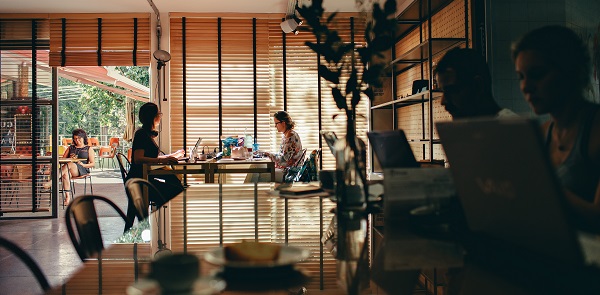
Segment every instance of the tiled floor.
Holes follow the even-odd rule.
[[[62,284],[64,280],[74,273],[82,264],[68,236],[64,219],[64,209],[59,206],[59,218],[53,219],[21,220],[0,220],[0,236],[9,239],[25,250],[37,262],[53,287]],[[13,294],[38,294],[42,291],[35,279],[24,264],[6,250],[0,248],[0,294],[6,295]],[[95,169],[92,173],[94,182],[94,193],[108,197],[116,203],[122,210],[126,210],[126,198],[119,170],[104,169],[106,170]],[[122,235],[123,221],[111,208],[98,206],[98,212],[103,239],[106,246]],[[77,184],[77,192],[83,192],[83,184]]]

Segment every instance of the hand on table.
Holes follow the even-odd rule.
[[[183,157],[185,154],[185,150],[181,149],[171,154],[172,157],[177,158]]]
[[[172,156],[168,156],[161,159],[161,163],[163,164],[167,164],[171,165],[172,164],[176,164],[178,163],[178,159],[177,158]]]

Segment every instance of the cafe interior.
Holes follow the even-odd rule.
[[[523,97],[511,54],[511,45],[527,32],[550,24],[571,28],[589,47],[596,76],[590,78],[590,99],[599,103],[600,2],[593,0],[395,0],[262,0],[186,1],[182,0],[78,1],[0,0],[1,187],[0,192],[0,294],[600,294],[600,238],[595,233],[577,228],[565,208],[565,197],[544,147],[538,125],[550,116],[536,114]],[[142,178],[127,178],[133,155],[116,147],[140,127],[135,108],[127,107],[128,129],[123,138],[89,145],[106,167],[94,166],[90,175],[63,179],[61,167],[79,160],[62,157],[70,138],[58,135],[58,108],[62,95],[58,77],[108,90],[135,102],[156,104],[162,115],[154,142],[166,155],[183,149],[186,159],[176,163],[144,162]],[[518,116],[511,125],[492,120],[456,122],[447,110],[435,70],[440,59],[453,48],[471,48],[483,56],[489,68],[493,96],[500,107],[510,109]],[[280,151],[288,126],[280,131],[279,110],[288,113],[302,144],[283,170],[278,159],[268,156]],[[183,190],[168,200],[147,180],[176,175]],[[149,86],[140,84],[115,71],[118,66],[146,67],[149,72]],[[106,186],[100,173],[112,163],[120,175],[116,185]],[[331,48],[339,36],[346,51],[338,56]],[[66,192],[74,195],[69,204],[64,203]],[[498,202],[490,196],[508,196]]]

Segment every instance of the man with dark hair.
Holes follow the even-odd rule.
[[[485,116],[492,117],[517,116],[514,112],[500,107],[493,98],[492,92],[490,71],[484,58],[476,51],[472,49],[458,48],[454,48],[446,53],[438,63],[434,73],[437,77],[439,88],[443,93],[441,103],[454,119]]]

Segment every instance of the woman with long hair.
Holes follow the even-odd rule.
[[[67,206],[72,197],[71,192],[71,186],[70,182],[65,180],[75,177],[90,174],[90,168],[93,168],[95,164],[95,154],[88,144],[88,138],[86,132],[82,129],[75,129],[72,133],[72,144],[67,148],[62,157],[65,158],[72,158],[73,162],[62,165],[61,172],[63,190],[65,193],[65,198],[62,203]]]
[[[127,178],[143,178],[143,164],[163,164],[168,165],[178,163],[178,158],[184,155],[184,150],[179,150],[171,154],[162,154],[158,145],[155,140],[158,135],[158,128],[162,115],[155,103],[147,102],[140,108],[138,117],[143,126],[135,132],[132,147],[131,167],[129,172]],[[170,200],[182,191],[183,187],[179,179],[174,175],[163,175],[156,177],[150,177],[149,181],[154,184],[166,200]],[[156,196],[149,196],[151,201],[155,202],[158,207],[164,205],[163,200],[157,199]]]
[[[542,125],[546,136],[546,144],[552,162],[565,189],[570,212],[581,228],[600,232],[600,135],[600,105],[586,98],[586,93],[590,86],[591,68],[590,56],[586,44],[571,30],[562,26],[547,26],[529,32],[513,45],[512,55],[515,63],[515,68],[520,80],[520,88],[526,100],[537,115],[549,115],[551,119]]]

